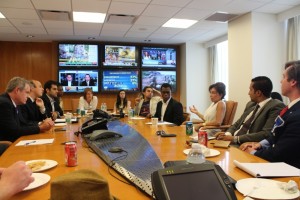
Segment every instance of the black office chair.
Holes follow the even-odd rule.
[[[10,141],[0,141],[0,156],[4,153],[7,148],[12,144]]]

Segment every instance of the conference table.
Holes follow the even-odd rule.
[[[153,198],[131,185],[126,184],[113,177],[110,173],[125,181],[127,181],[111,168],[109,173],[107,164],[96,154],[89,148],[84,140],[81,136],[78,137],[72,132],[77,130],[81,125],[81,121],[72,125],[73,131],[66,131],[59,127],[55,127],[50,131],[43,133],[21,137],[10,146],[0,158],[0,167],[7,167],[17,161],[22,160],[26,161],[40,159],[47,159],[54,160],[58,162],[57,166],[46,171],[41,172],[50,175],[51,179],[47,184],[31,190],[21,192],[15,195],[12,199],[24,199],[28,200],[41,199],[50,199],[50,190],[51,180],[61,175],[80,169],[89,169],[97,172],[108,180],[110,191],[112,195],[120,199],[148,200]],[[186,142],[185,126],[179,126],[161,125],[155,126],[146,124],[150,119],[129,120],[127,117],[120,120],[125,124],[130,126],[140,133],[149,143],[160,159],[162,163],[167,161],[182,160],[186,160],[186,155],[182,152],[187,149]],[[264,160],[244,152],[235,147],[223,148],[214,148],[211,141],[207,142],[209,147],[220,151],[220,155],[206,159],[217,163],[229,175],[236,180],[253,177],[233,165],[233,160],[237,160],[240,162],[268,162]],[[67,167],[65,164],[65,153],[63,143],[69,141],[77,141],[78,165],[74,167]],[[54,138],[53,144],[16,146],[19,141],[24,140],[50,139]],[[175,133],[178,137],[160,137],[155,133],[159,130],[163,130],[167,133]],[[285,178],[274,178],[274,180],[283,181],[294,180],[299,186],[299,177],[287,177]],[[244,199],[243,195],[237,191],[235,191],[238,199]]]

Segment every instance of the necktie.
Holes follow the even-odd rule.
[[[259,108],[259,107],[258,103],[253,111],[251,116],[246,120],[242,126],[242,127],[236,134],[236,136],[242,135],[246,134],[249,129],[254,118],[256,113]]]
[[[286,107],[282,109],[279,115],[281,117],[285,114],[288,109],[288,106],[286,106]]]

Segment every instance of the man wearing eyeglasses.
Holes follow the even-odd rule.
[[[173,123],[179,126],[184,121],[183,110],[182,104],[171,97],[172,88],[170,84],[168,83],[164,83],[161,85],[161,89],[162,101],[158,102],[156,110],[154,117],[157,117],[160,121],[164,121]]]

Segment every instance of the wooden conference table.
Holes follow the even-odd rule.
[[[0,167],[7,167],[20,159],[25,161],[39,159],[48,159],[58,161],[58,166],[43,172],[51,176],[51,179],[75,170],[82,169],[89,169],[94,170],[103,176],[108,180],[111,194],[120,199],[134,199],[139,200],[148,199],[153,199],[139,190],[132,186],[123,183],[112,176],[108,172],[108,167],[105,162],[100,159],[90,148],[88,148],[82,138],[76,136],[71,132],[53,130],[46,133],[21,137],[11,146],[7,150],[0,158]],[[169,126],[165,125],[156,127],[151,125],[144,124],[149,121],[148,119],[140,120],[133,120],[130,123],[126,117],[122,121],[137,130],[150,144],[163,163],[172,160],[185,160],[186,156],[182,151],[187,148],[185,144],[185,126]],[[236,180],[252,177],[233,165],[233,160],[237,160],[241,162],[267,162],[257,157],[248,154],[234,147],[227,148],[229,149],[219,148],[215,148],[222,153],[215,157],[207,158],[208,160],[213,161],[220,165],[226,173]],[[43,199],[50,199],[50,182],[40,187],[27,191],[22,192],[14,196],[12,199],[24,199],[28,200]],[[78,155],[78,166],[74,167],[69,167],[65,166],[64,155],[64,145],[60,144],[67,141],[77,141]],[[53,144],[21,146],[14,145],[21,140],[36,139],[49,139],[54,138]],[[168,133],[175,133],[178,137],[171,137],[163,138],[156,135],[156,130],[163,130]],[[289,177],[287,178],[276,178],[275,180],[283,181],[294,180],[299,184],[299,177]],[[237,199],[244,199],[243,195],[236,191]],[[78,124],[73,124],[73,129],[77,130],[81,123],[80,121]],[[121,178],[115,171],[111,170],[111,173]],[[59,129],[57,126],[53,129]],[[210,148],[213,145],[209,144]]]

